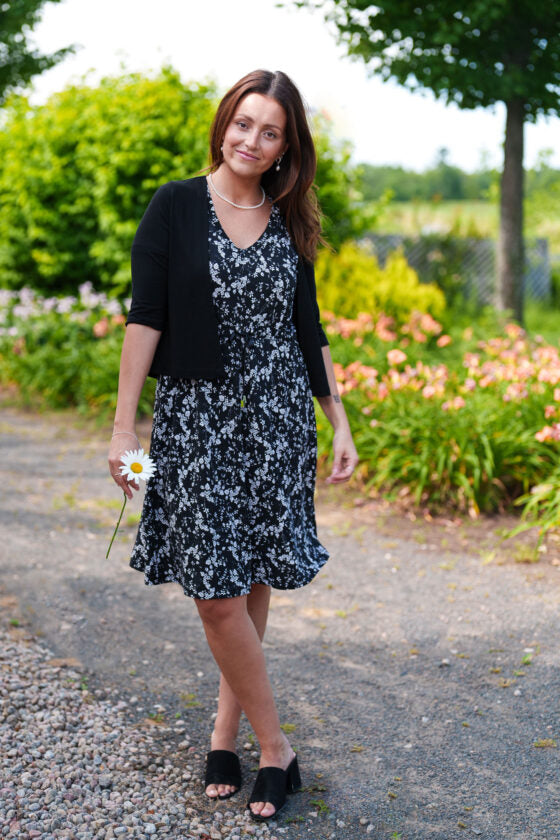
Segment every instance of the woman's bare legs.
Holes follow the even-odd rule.
[[[236,751],[236,742],[242,709],[240,705],[222,673],[220,677],[218,708],[211,739],[211,750],[218,749]],[[254,584],[247,598],[247,610],[254,624],[261,642],[265,634],[270,598],[270,587],[263,584]],[[206,789],[206,794],[213,799],[219,795],[225,795],[235,790],[234,786],[221,784],[217,785],[211,784]]]
[[[266,670],[266,664],[259,634],[248,609],[248,596],[207,600],[195,600],[210,648],[230,691],[247,716],[257,736],[261,750],[260,767],[271,766],[287,768],[295,754],[281,729],[269,679]],[[253,803],[252,810],[265,816],[273,815],[275,808],[271,803]],[[232,718],[230,705],[229,723]]]

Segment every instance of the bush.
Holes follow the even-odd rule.
[[[342,245],[338,254],[333,254],[325,249],[319,253],[316,265],[316,277],[320,308],[348,318],[355,318],[361,311],[373,314],[384,313],[392,317],[399,323],[405,322],[414,310],[428,312],[435,317],[440,317],[446,307],[443,293],[434,285],[419,282],[418,276],[399,252],[395,253],[389,257],[384,268],[380,268],[376,257],[349,241]]]
[[[153,192],[163,181],[192,175],[206,163],[208,127],[214,110],[215,88],[210,85],[184,85],[176,72],[166,68],[153,80],[137,74],[105,79],[96,87],[72,86],[52,96],[45,105],[32,107],[22,98],[13,98],[5,110],[5,121],[0,136],[0,190],[4,198],[0,222],[0,279],[4,287],[19,288],[27,284],[46,293],[73,293],[85,280],[116,295],[127,291],[130,281],[130,248],[135,229]]]
[[[0,291],[0,321],[3,325],[0,331],[0,383],[6,386],[15,385],[24,404],[43,405],[50,408],[76,407],[82,414],[92,414],[101,421],[106,420],[115,410],[125,316],[119,303],[93,291],[89,282],[79,288],[79,296],[42,298],[27,288],[19,292]],[[151,414],[155,389],[155,379],[148,378],[139,402],[140,414]]]
[[[315,181],[322,212],[323,235],[331,247],[338,248],[347,240],[356,238],[373,229],[382,210],[389,200],[387,194],[382,195],[377,202],[365,202],[362,190],[362,168],[351,165],[352,146],[349,141],[337,140],[334,135],[331,121],[323,114],[317,114],[313,119],[312,124],[317,157],[317,169]]]
[[[353,321],[325,317],[335,367],[335,371],[361,459],[359,469],[364,488],[374,494],[381,492],[403,495],[433,512],[453,508],[471,513],[503,511],[538,484],[547,487],[550,476],[558,475],[560,430],[560,355],[556,347],[532,340],[515,324],[507,324],[503,333],[489,340],[479,340],[470,326],[460,334],[443,334],[439,324],[419,313],[400,327],[385,317],[360,316]],[[333,432],[321,413],[317,413],[320,458],[328,458]],[[544,516],[546,504],[558,505],[558,485],[541,503],[538,512]]]

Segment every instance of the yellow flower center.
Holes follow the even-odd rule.
[[[135,473],[141,473],[143,468],[141,463],[137,462],[134,462],[130,465],[130,469]]]

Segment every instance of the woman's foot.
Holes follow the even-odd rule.
[[[211,750],[225,750],[236,753],[236,738],[229,736],[222,736],[213,731],[211,738]],[[212,783],[207,786],[205,790],[207,796],[212,799],[229,796],[236,792],[239,788],[237,786],[228,784],[218,784]]]
[[[278,767],[285,771],[291,763],[295,756],[295,753],[285,735],[282,734],[282,740],[277,745],[262,750],[259,765],[259,769],[266,767]],[[271,818],[276,810],[275,806],[269,802],[251,802],[249,806],[251,811],[255,814],[265,818]]]

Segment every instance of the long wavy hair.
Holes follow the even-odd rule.
[[[312,262],[315,260],[318,243],[326,244],[321,234],[321,212],[315,192],[316,154],[301,95],[292,80],[282,71],[273,72],[260,69],[248,74],[238,81],[222,98],[214,118],[210,133],[210,172],[214,172],[224,160],[221,149],[226,131],[242,99],[249,94],[256,93],[272,97],[282,106],[286,114],[286,140],[289,145],[282,159],[279,172],[274,165],[262,174],[261,182],[264,189],[278,207],[284,218],[295,248],[299,255]]]

